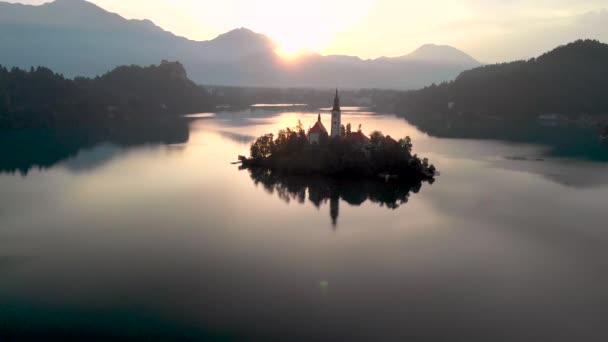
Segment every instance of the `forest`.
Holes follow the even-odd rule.
[[[433,113],[447,113],[485,115],[497,116],[503,119],[524,119],[535,118],[542,114],[587,115],[608,114],[608,45],[594,40],[580,40],[557,48],[537,58],[509,63],[482,66],[462,73],[453,81],[427,87],[423,89],[404,93],[396,103],[396,110],[402,115],[419,115]]]
[[[28,71],[17,68],[8,69],[0,66],[0,128],[49,127],[80,127],[103,121],[133,121],[209,110],[215,108],[214,100],[207,90],[188,79],[185,69],[180,63],[164,61],[160,64],[146,67],[134,66],[121,66],[103,75],[93,78],[78,77],[74,79],[69,79],[44,67],[32,68]]]

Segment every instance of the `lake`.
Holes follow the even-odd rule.
[[[317,113],[260,110],[196,115],[176,124],[155,126],[147,129],[131,127],[99,133],[32,131],[0,133],[0,335],[7,339],[100,339],[316,341],[602,341],[608,340],[608,163],[608,148],[590,134],[581,140],[569,141],[580,132],[558,127],[534,127],[528,130],[530,140],[500,141],[428,134],[401,118],[350,108],[343,115],[343,121],[362,126],[364,131],[379,130],[396,138],[408,135],[413,139],[415,153],[430,159],[441,173],[436,182],[413,188],[394,187],[383,183],[300,179],[269,179],[232,165],[256,137],[302,121],[306,128],[315,123]],[[549,135],[567,141],[556,148],[534,138]],[[578,151],[593,151],[592,155],[559,152],[574,144]],[[324,123],[329,127],[329,114],[324,114]]]

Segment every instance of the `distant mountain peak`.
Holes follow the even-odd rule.
[[[42,6],[49,7],[53,7],[65,9],[76,9],[80,10],[85,9],[90,10],[94,10],[106,12],[105,10],[91,2],[84,0],[57,0],[45,4]]]
[[[239,51],[245,55],[273,52],[276,49],[277,45],[274,41],[264,34],[257,33],[247,28],[241,27],[242,28],[237,28],[220,35],[214,39],[206,42],[219,48],[225,52],[232,51],[230,52],[235,52]]]
[[[257,33],[249,29],[244,27],[239,27],[241,28],[236,28],[222,34],[218,37],[226,36],[237,35],[249,35],[247,36],[257,35]]]
[[[92,5],[93,4],[85,0],[56,0],[47,4],[50,5],[63,5],[67,4],[71,5],[76,4],[88,4]]]
[[[213,40],[223,40],[227,39],[244,38],[249,38],[263,36],[249,29],[242,27],[241,28],[237,28],[224,33],[218,36]]]
[[[256,32],[244,27],[240,27],[227,32],[220,35],[211,41],[220,42],[227,41],[236,42],[240,41],[247,42],[257,41],[272,46],[276,45],[270,38],[265,35]]]
[[[401,57],[401,59],[413,61],[420,61],[441,63],[450,64],[460,64],[476,66],[482,64],[464,52],[458,49],[448,45],[428,44],[424,44],[409,54]]]

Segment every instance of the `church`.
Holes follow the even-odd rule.
[[[309,131],[308,136],[309,143],[314,144],[318,144],[322,138],[330,136],[333,138],[341,136],[341,125],[342,127],[341,116],[342,112],[341,111],[339,94],[337,88],[336,91],[331,117],[331,136],[321,121],[321,114],[319,113],[317,122],[315,124]]]

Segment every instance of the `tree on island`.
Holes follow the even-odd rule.
[[[250,146],[250,159],[243,156],[239,158],[245,168],[261,168],[282,173],[295,174],[374,178],[380,177],[397,178],[404,180],[432,180],[436,174],[436,168],[429,163],[428,159],[421,159],[416,155],[412,155],[412,142],[410,138],[406,137],[398,141],[377,131],[372,134],[371,139],[367,138],[361,131],[352,132],[350,124],[346,125],[342,136],[333,138],[327,137],[314,144],[309,143],[307,136],[300,122],[296,127],[281,129],[277,135],[267,134],[260,137]]]

